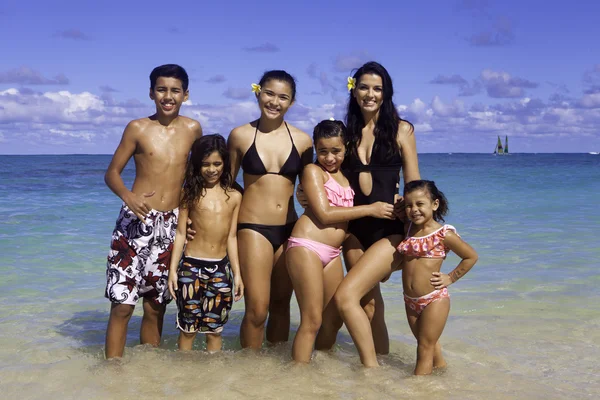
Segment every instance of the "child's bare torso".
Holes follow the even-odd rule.
[[[189,217],[192,221],[192,225],[197,232],[193,240],[189,240],[184,253],[188,256],[200,258],[223,258],[227,253],[227,244],[235,208],[241,200],[241,194],[235,190],[231,190],[227,193],[220,187],[216,187],[207,190],[205,195],[190,210]]]
[[[433,272],[439,272],[443,263],[443,259],[412,257],[405,257],[402,270],[403,289],[408,296],[415,297],[419,297],[431,292],[435,289],[432,285],[430,281]]]
[[[436,258],[416,257],[404,255],[402,274],[403,288],[406,295],[413,297],[419,297],[429,293],[435,289],[432,285],[430,281],[433,272],[440,272],[444,259],[442,258]],[[416,230],[411,234],[416,234],[416,237],[422,237],[429,235],[442,227],[437,223],[433,223],[430,228],[420,231]],[[411,233],[407,231],[407,235]]]
[[[199,126],[197,122],[185,117],[180,116],[169,126],[164,126],[151,118],[145,118],[135,121],[137,130],[137,142],[134,157],[136,169],[136,177],[131,191],[139,195],[154,192],[154,195],[147,197],[147,201],[153,209],[164,211],[178,207],[180,193],[184,178],[185,167],[192,144],[198,137]]]

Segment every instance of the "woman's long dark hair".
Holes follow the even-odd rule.
[[[382,78],[383,99],[374,131],[374,136],[380,139],[382,144],[387,150],[386,159],[390,158],[399,151],[396,140],[399,124],[401,119],[392,100],[394,91],[391,77],[385,68],[377,62],[372,61],[366,63],[355,71],[354,76],[357,88],[360,83],[360,78],[365,74],[374,74]],[[346,116],[346,124],[348,131],[348,151],[357,157],[357,149],[362,137],[362,130],[365,124],[361,110],[352,92],[350,92],[349,97]]]
[[[183,186],[183,194],[181,202],[182,206],[190,210],[200,198],[205,195],[206,191],[204,178],[202,178],[201,169],[203,161],[214,152],[218,152],[223,161],[223,171],[220,177],[219,183],[226,193],[232,187],[233,181],[231,171],[230,158],[225,139],[220,134],[214,134],[203,136],[194,142],[191,149],[191,153],[186,166],[185,179]]]

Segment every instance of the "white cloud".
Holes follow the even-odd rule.
[[[96,136],[94,133],[86,132],[74,132],[51,128],[49,131],[50,134],[57,135],[65,137],[81,138],[85,140],[89,141]]]
[[[586,94],[581,98],[580,103],[581,107],[589,108],[600,108],[600,92],[596,93]]]
[[[435,95],[429,102],[416,98],[407,104],[399,104],[397,108],[401,116],[414,124],[420,148],[462,148],[467,151],[473,149],[462,143],[483,142],[490,135],[507,133],[511,135],[556,137],[573,136],[599,137],[600,115],[600,94],[583,94],[578,98],[546,102],[533,97],[525,97],[496,104],[467,104],[460,97],[446,101]],[[130,120],[152,114],[154,108],[151,102],[144,102],[134,99],[119,102],[106,93],[98,95],[88,92],[74,93],[67,91],[46,92],[42,93],[11,88],[0,92],[0,140],[3,148],[21,146],[26,149],[42,144],[62,148],[81,149],[108,152],[113,151],[125,126]],[[205,133],[220,133],[227,136],[232,128],[256,119],[260,114],[255,100],[232,101],[228,104],[215,106],[188,102],[182,106],[182,114],[200,121]],[[310,105],[298,102],[292,106],[286,117],[286,121],[310,134],[315,125],[322,120],[332,118],[343,120],[346,112],[345,101],[333,102]],[[506,82],[515,79],[504,73],[491,71],[488,77]]]
[[[439,97],[436,95],[432,101],[431,107],[436,114],[443,117],[458,117],[464,114],[464,103],[459,100],[454,100],[452,104],[447,104],[443,103]]]
[[[490,69],[484,69],[481,73],[481,79],[486,89],[489,96],[495,98],[515,98],[525,96],[525,88],[534,88],[538,87],[538,84],[522,78],[512,76],[506,72],[502,71],[494,71]]]

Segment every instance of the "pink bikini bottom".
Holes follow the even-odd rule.
[[[450,297],[447,288],[444,288],[440,290],[435,290],[423,296],[415,298],[407,296],[408,295],[404,294],[404,299],[405,303],[410,309],[415,311],[419,316],[425,308],[431,303],[435,301]]]
[[[328,264],[334,259],[339,256],[341,252],[341,248],[337,248],[312,240],[304,238],[289,237],[288,241],[288,245],[286,251],[294,247],[304,247],[316,253],[321,261],[324,267]]]

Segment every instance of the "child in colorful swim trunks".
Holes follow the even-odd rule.
[[[337,330],[341,325],[341,320],[334,305],[328,305],[344,275],[340,256],[342,243],[347,235],[348,220],[366,217],[393,219],[393,205],[383,202],[377,202],[367,205],[353,206],[354,192],[349,186],[349,182],[340,169],[345,156],[346,128],[341,121],[324,120],[314,128],[313,140],[318,162],[305,166],[301,181],[308,201],[308,208],[295,224],[286,251],[287,268],[296,294],[301,314],[301,322],[293,343],[292,356],[296,362],[309,363],[317,334],[323,322],[323,329]]]
[[[185,221],[189,217],[196,231],[196,235],[185,244],[186,236],[186,224],[179,224],[171,257],[171,264],[168,282],[169,291],[176,300],[178,309],[177,326],[180,331],[178,346],[180,350],[191,350],[197,333],[206,333],[207,351],[212,352],[221,350],[222,346],[221,332],[228,319],[233,302],[242,299],[244,288],[240,273],[237,243],[237,224],[242,195],[232,188],[233,180],[231,169],[230,158],[225,139],[220,135],[206,135],[193,144],[186,171],[180,205],[180,218]]]
[[[179,197],[184,176],[185,167],[192,143],[202,135],[200,124],[195,120],[179,115],[180,107],[188,98],[188,75],[182,67],[172,64],[156,67],[150,75],[150,98],[155,102],[156,113],[152,116],[131,121],[127,126],[105,175],[106,185],[124,201],[112,236],[111,247],[107,262],[107,282],[105,294],[112,304],[107,328],[105,354],[106,358],[122,357],[125,345],[128,323],[139,298],[143,297],[144,316],[142,320],[140,336],[141,344],[160,345],[164,313],[170,299],[167,287],[167,277],[178,217]],[[136,174],[131,191],[126,188],[120,174],[132,156],[135,160]]]

